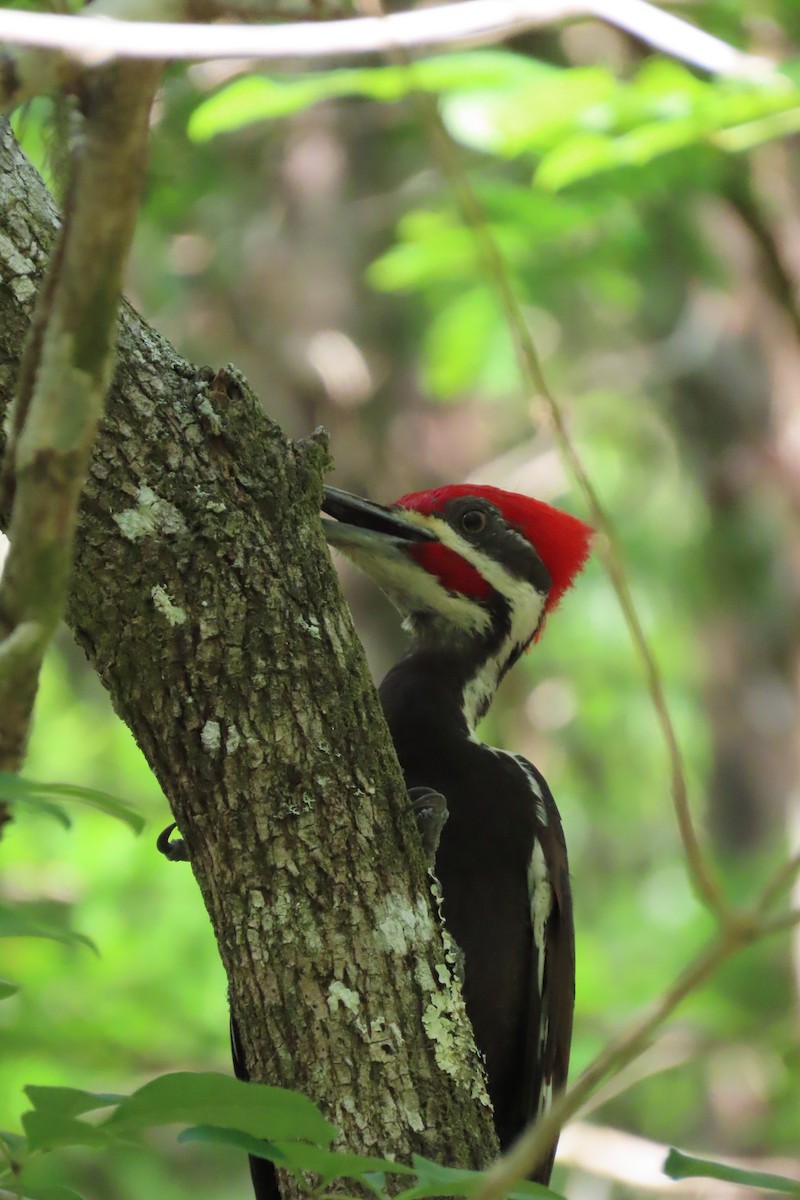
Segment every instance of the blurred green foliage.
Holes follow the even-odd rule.
[[[245,368],[271,411],[294,435],[328,425],[342,483],[381,498],[468,474],[579,508],[536,407],[521,391],[509,336],[479,252],[428,142],[412,90],[436,97],[559,395],[566,397],[570,430],[615,522],[636,603],[656,651],[686,762],[693,808],[715,848],[728,894],[744,903],[786,853],[786,831],[797,821],[800,651],[794,429],[800,349],[796,269],[800,176],[795,145],[772,142],[797,128],[800,10],[792,0],[709,0],[690,9],[697,23],[745,48],[774,51],[790,64],[772,85],[739,84],[702,77],[594,24],[518,38],[513,49],[438,56],[413,66],[237,77],[209,66],[169,70],[156,121],[149,188],[129,280],[134,302],[185,354]],[[127,1092],[168,1069],[227,1069],[226,985],[191,873],[158,859],[152,836],[168,819],[167,807],[141,756],[66,639],[48,660],[26,775],[99,788],[135,805],[149,821],[142,839],[100,815],[80,812],[70,831],[31,813],[5,831],[2,897],[92,939],[100,952],[34,939],[4,940],[3,976],[21,989],[0,1002],[0,1125],[17,1128],[26,1084]],[[551,781],[569,838],[578,934],[578,995],[572,1074],[576,1075],[616,1030],[669,985],[712,929],[687,883],[668,792],[665,756],[631,642],[607,580],[594,562],[524,663],[510,675],[482,736],[529,755]],[[784,934],[738,955],[689,1001],[647,1054],[602,1093],[592,1119],[713,1154],[797,1155],[800,1144],[797,953]],[[241,1153],[176,1148],[166,1137],[159,1160],[133,1148],[96,1161],[75,1155],[68,1178],[92,1196],[230,1196],[233,1170],[248,1193]],[[378,673],[401,645],[395,621],[366,585],[347,580],[356,616]],[[45,103],[17,117],[27,147],[46,162]]]

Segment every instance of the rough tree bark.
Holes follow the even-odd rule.
[[[406,811],[403,786],[361,651],[329,563],[318,520],[322,476],[329,462],[322,436],[291,444],[268,418],[242,378],[231,368],[218,372],[188,364],[128,307],[122,312],[118,369],[84,495],[67,619],[161,783],[190,850],[195,875],[215,930],[252,1077],[305,1090],[343,1130],[343,1143],[353,1149],[407,1156],[412,1150],[466,1166],[482,1166],[496,1147],[479,1064],[411,818]],[[21,154],[6,126],[0,126],[0,416],[7,410],[37,286],[58,216],[42,182]]]

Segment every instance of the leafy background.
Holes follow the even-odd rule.
[[[419,91],[434,98],[500,247],[574,437],[617,527],[636,601],[657,653],[687,764],[694,808],[717,854],[728,894],[744,900],[800,836],[800,407],[800,215],[797,147],[800,13],[794,0],[716,1],[679,6],[682,14],[740,46],[788,61],[780,85],[716,82],[651,54],[633,40],[589,21],[516,39],[510,48],[437,57],[408,72],[398,67],[251,76],[218,64],[170,69],[157,112],[150,180],[127,290],[136,304],[190,358],[244,368],[270,413],[294,436],[323,423],[330,431],[339,484],[386,501],[416,487],[471,478],[524,490],[582,512],[541,412],[521,388],[511,344],[483,265],[428,137]],[[206,917],[188,869],[164,863],[153,844],[170,813],[137,748],[65,634],[46,665],[26,775],[102,788],[139,807],[148,822],[141,838],[101,814],[80,811],[71,829],[25,813],[4,832],[2,898],[90,937],[99,950],[29,938],[4,939],[1,974],[22,988],[0,1004],[0,1127],[18,1129],[26,1083],[126,1093],[166,1070],[228,1070],[226,986]],[[578,1002],[572,1067],[576,1075],[611,1034],[669,984],[711,928],[688,886],[668,795],[666,760],[637,663],[608,581],[595,562],[501,693],[483,736],[531,756],[550,779],[568,829],[578,930]],[[800,1176],[799,942],[786,934],[742,953],[686,1004],[648,1053],[604,1091],[587,1120],[704,1154],[750,1156]],[[72,1150],[52,1172],[96,1198],[248,1195],[244,1156],[231,1149],[178,1145],[169,1130],[152,1136],[157,1155],[133,1146],[98,1155]],[[393,614],[364,580],[344,580],[377,676],[403,645]],[[53,178],[52,106],[40,100],[15,119],[27,149]],[[626,1185],[583,1172],[568,1154],[553,1183],[569,1195],[626,1194]]]

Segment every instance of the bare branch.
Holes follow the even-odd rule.
[[[399,49],[414,51],[465,44],[493,44],[530,29],[576,18],[598,18],[639,38],[652,47],[712,73],[755,79],[776,78],[775,65],[763,58],[748,54],[643,0],[469,0],[411,11],[342,20],[264,25],[173,23],[140,19],[164,15],[164,4],[142,0],[95,0],[78,15],[32,13],[6,9],[0,11],[0,43],[37,48],[39,52],[24,54],[7,51],[0,59],[0,104],[7,107],[64,79],[70,65],[40,51],[57,51],[85,67],[115,58],[206,60],[247,58],[273,62],[297,59],[320,59],[390,52]],[[127,13],[133,20],[117,19]]]
[[[123,271],[133,232],[144,168],[149,110],[160,71],[155,64],[128,64],[102,70],[86,81],[84,99],[86,118],[85,142],[76,156],[66,217],[39,301],[28,363],[17,399],[19,419],[13,423],[4,466],[4,478],[12,481],[15,498],[8,532],[10,547],[0,587],[0,713],[0,766],[16,770],[23,755],[42,656],[65,606],[78,502],[112,369],[116,321]]]

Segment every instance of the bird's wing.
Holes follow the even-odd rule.
[[[560,817],[547,783],[535,767],[520,756],[514,757],[527,776],[535,798],[536,820],[536,839],[528,876],[532,942],[528,1013],[525,1041],[524,1089],[521,1097],[520,1128],[551,1107],[553,1095],[565,1087],[568,1071],[575,993],[575,954],[572,903],[566,846]],[[556,1147],[554,1143],[547,1158],[533,1177],[542,1182],[548,1182]]]

